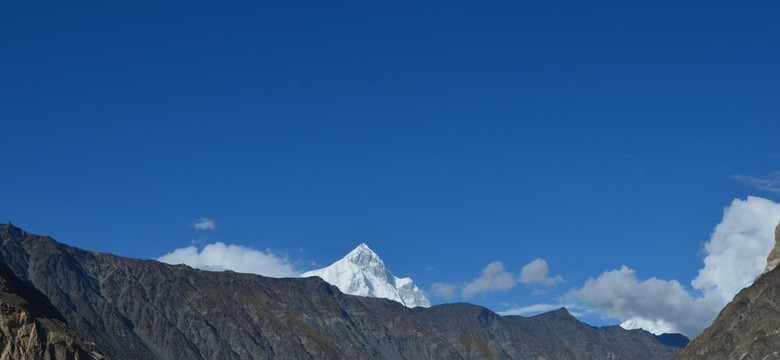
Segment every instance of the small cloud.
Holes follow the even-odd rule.
[[[560,276],[556,276],[552,277],[548,276],[549,272],[549,266],[545,259],[538,258],[523,266],[521,272],[519,279],[519,282],[527,285],[534,285],[553,286],[561,283],[565,280]]]
[[[497,262],[492,262],[482,269],[480,277],[479,277],[468,283],[464,286],[461,292],[463,297],[469,297],[481,293],[488,292],[505,291],[513,288],[516,284],[514,275],[507,271],[501,262],[495,261]]]
[[[433,295],[438,297],[447,299],[453,297],[456,289],[456,285],[448,283],[442,283],[440,282],[432,284],[430,292]]]
[[[208,241],[209,239],[209,237],[205,236],[207,237],[201,237],[194,239],[190,240],[190,242],[192,245],[196,245],[196,246],[204,243]]]
[[[159,261],[171,264],[185,264],[198,269],[212,271],[222,271],[229,270],[238,272],[249,273],[272,277],[295,277],[300,274],[286,257],[280,256],[269,250],[262,251],[243,246],[231,244],[227,245],[221,242],[217,242],[205,246],[199,251],[196,245],[177,249],[158,258]]]
[[[780,193],[780,171],[775,171],[770,173],[768,177],[760,177],[745,175],[734,175],[731,177],[750,186],[751,186],[761,190],[776,193]]]
[[[193,225],[194,229],[199,231],[204,230],[216,230],[216,221],[210,218],[201,218],[194,221],[192,227]]]

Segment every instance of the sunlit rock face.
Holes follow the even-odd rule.
[[[62,360],[99,360],[103,358],[96,346],[80,337],[73,329],[68,326],[63,317],[45,296],[31,285],[20,280],[6,264],[0,262],[0,345],[0,360],[35,360],[39,359]]]
[[[771,251],[767,259],[767,263],[766,267],[762,273],[766,273],[770,271],[776,267],[780,262],[780,225],[779,223],[775,230],[775,246]]]

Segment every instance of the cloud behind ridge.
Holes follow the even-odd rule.
[[[205,245],[199,252],[198,247],[192,246],[177,249],[158,258],[159,261],[171,264],[185,264],[197,269],[213,271],[222,271],[229,270],[238,272],[249,273],[272,277],[296,277],[301,273],[285,258],[274,253],[270,250],[262,251],[243,246],[231,244],[227,245],[221,242]]]

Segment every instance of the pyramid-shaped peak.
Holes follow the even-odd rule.
[[[577,320],[565,307],[561,307],[554,310],[539,314],[533,316],[533,317],[548,318],[555,318],[560,320],[562,319],[573,320]]]
[[[553,313],[553,314],[561,316],[569,317],[573,316],[571,314],[566,307],[561,307],[557,309],[550,312]]]
[[[562,319],[576,320],[576,318],[569,312],[567,308],[563,307],[558,308],[558,309],[548,312],[549,316],[553,316]]]
[[[368,268],[376,268],[384,270],[384,264],[377,254],[368,247],[365,243],[361,243],[361,244],[348,254],[341,260],[350,262],[357,265],[363,269]]]
[[[367,244],[361,243],[344,257],[327,267],[306,272],[301,277],[318,276],[329,283],[339,288],[342,292],[353,295],[383,298],[397,301],[408,307],[430,307],[431,303],[413,282],[411,278],[399,278],[395,276],[386,268],[384,263],[375,252],[370,249]]]
[[[351,253],[367,253],[376,254],[373,250],[372,251],[366,243],[362,243],[358,245]]]

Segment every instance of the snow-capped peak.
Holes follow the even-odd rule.
[[[624,329],[629,330],[638,329],[642,329],[654,334],[655,335],[660,335],[666,333],[676,333],[673,327],[668,323],[662,320],[654,320],[646,319],[638,317],[633,317],[621,323],[620,326]]]
[[[339,288],[342,292],[353,295],[384,298],[397,301],[408,307],[430,307],[431,303],[413,282],[410,278],[397,278],[386,268],[383,261],[364,242],[345,256],[328,267],[307,272],[301,275],[303,277],[318,276],[329,283]]]

